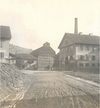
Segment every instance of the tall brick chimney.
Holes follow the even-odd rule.
[[[74,32],[76,34],[78,34],[78,18],[75,18]]]

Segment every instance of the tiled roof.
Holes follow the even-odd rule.
[[[36,57],[43,55],[45,56],[46,55],[55,56],[55,51],[49,46],[43,46],[31,52],[32,55]]]
[[[82,44],[92,44],[99,45],[100,39],[100,37],[98,36],[94,36],[86,35],[80,34],[82,35],[78,34],[66,33],[65,34],[58,48],[60,48],[73,44],[77,43]]]
[[[11,34],[10,27],[8,26],[0,26],[0,39],[6,40],[10,40],[11,38]]]

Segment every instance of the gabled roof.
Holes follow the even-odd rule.
[[[46,47],[45,43],[43,46],[31,52],[32,55],[36,57],[43,55],[45,56],[46,55],[55,56],[55,52],[48,44]]]
[[[10,27],[8,26],[0,26],[0,39],[6,40],[10,40],[11,38],[11,34]]]
[[[58,48],[60,49],[60,48],[71,45],[72,44],[78,43],[79,44],[90,44],[99,45],[100,43],[99,43],[100,41],[100,37],[98,36],[94,36],[86,35],[80,34],[82,35],[78,34],[66,33],[65,34]]]

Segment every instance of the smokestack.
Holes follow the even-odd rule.
[[[76,34],[78,34],[78,18],[75,18],[74,32]]]

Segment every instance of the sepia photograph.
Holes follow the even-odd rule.
[[[100,1],[98,0],[0,0],[0,108],[100,108]]]

